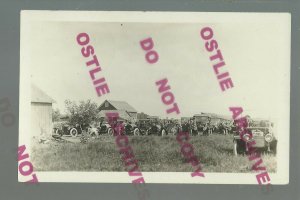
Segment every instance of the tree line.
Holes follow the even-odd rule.
[[[77,124],[89,124],[93,122],[94,121],[98,121],[99,119],[97,115],[99,111],[97,103],[94,102],[89,99],[84,101],[84,100],[78,102],[67,99],[64,103],[65,103],[65,110],[68,121],[69,124],[74,126]],[[56,109],[52,109],[52,121],[60,121],[61,117],[66,116],[61,114],[60,110],[57,107]]]

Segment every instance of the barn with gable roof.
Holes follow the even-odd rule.
[[[106,118],[105,113],[110,112],[118,112],[119,114],[120,119],[134,121],[138,120],[137,119],[137,112],[131,105],[124,101],[118,101],[106,100],[99,106],[98,110],[99,109],[98,117],[102,118]]]

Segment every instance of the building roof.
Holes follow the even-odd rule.
[[[213,113],[205,113],[201,112],[201,114],[196,114],[193,116],[199,117],[203,116],[207,116],[215,118],[226,119],[227,120],[231,120],[233,119],[229,116],[221,115]]]
[[[149,116],[146,118],[153,119],[159,119],[159,117],[157,116]]]
[[[31,102],[44,103],[55,103],[55,100],[54,100],[44,92],[35,85],[33,84],[31,84]]]
[[[146,114],[142,112],[143,113],[137,113],[137,119],[147,119],[148,116],[150,116]]]
[[[119,119],[128,120],[132,118],[130,116],[126,111],[122,110],[101,110],[97,115],[98,118],[106,118],[106,113],[112,112],[115,113],[115,112],[119,113]]]
[[[126,102],[124,101],[119,101],[105,100],[100,106],[100,107],[106,102],[108,102],[114,107],[118,110],[121,110],[129,112],[137,112],[133,107]]]

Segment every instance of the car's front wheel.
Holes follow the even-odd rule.
[[[245,145],[243,141],[239,140],[234,139],[236,140],[234,140],[233,152],[236,157],[238,154],[242,154],[245,153]]]
[[[270,151],[275,154],[277,153],[277,140],[273,141],[270,143]]]
[[[135,128],[133,132],[134,136],[139,136],[140,134],[140,130],[137,128]]]
[[[107,133],[109,136],[113,136],[113,129],[112,128],[108,128]]]
[[[70,131],[70,135],[73,137],[77,137],[78,133],[77,129],[76,128],[72,128]]]

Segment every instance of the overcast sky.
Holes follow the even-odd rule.
[[[54,22],[34,22],[30,28],[30,37],[31,45],[27,47],[30,57],[31,81],[44,91],[56,101],[54,107],[64,111],[64,100],[69,99],[77,101],[91,99],[100,105],[106,99],[126,101],[138,111],[153,115],[166,116],[166,106],[162,104],[155,82],[163,78],[168,78],[171,88],[181,112],[181,116],[190,116],[202,112],[210,112],[229,115],[228,106],[242,106],[249,115],[255,117],[279,117],[278,106],[283,104],[282,96],[285,91],[282,87],[287,81],[289,65],[288,66],[289,32],[286,26],[281,26],[277,23],[264,23],[263,19],[257,23],[216,23],[212,24],[194,23],[187,24],[129,23],[122,23]],[[209,58],[210,54],[205,50],[204,43],[199,33],[204,26],[210,26],[214,32],[214,38],[218,43],[226,64],[225,69],[229,72],[235,87],[225,92],[221,91]],[[105,77],[110,89],[110,94],[99,97],[98,98],[89,75],[89,69],[85,65],[87,59],[82,56],[80,51],[81,47],[76,43],[76,35],[82,32],[88,33],[102,68],[101,74]],[[139,45],[139,41],[148,37],[152,37],[155,49],[159,55],[158,63],[150,65],[144,60],[145,53]]]

